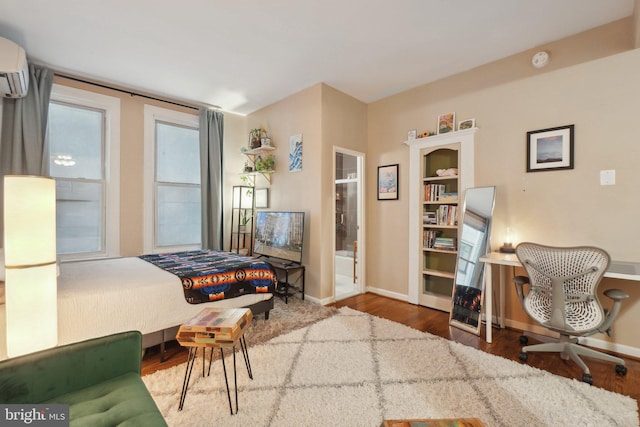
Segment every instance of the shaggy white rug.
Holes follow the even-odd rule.
[[[185,364],[142,377],[170,426],[358,426],[379,427],[384,419],[477,417],[488,426],[638,426],[638,405],[634,399],[561,377],[512,361],[485,353],[390,321],[342,307],[337,315],[249,348],[254,380],[249,380],[242,356],[238,352],[239,413],[230,416],[220,359],[214,362],[210,377],[202,377],[201,357],[195,365],[183,412],[177,411]],[[231,391],[233,400],[233,380],[230,374]],[[227,358],[227,369],[233,362]]]

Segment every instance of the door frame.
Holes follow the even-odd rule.
[[[366,246],[365,237],[365,200],[364,196],[365,192],[365,153],[333,145],[333,151],[332,184],[333,192],[335,192],[336,172],[336,155],[339,153],[356,157],[357,167],[357,200],[358,212],[357,216],[358,228],[356,236],[358,244],[356,271],[357,278],[356,283],[356,291],[359,293],[364,293],[365,287],[365,250]],[[332,289],[333,293],[332,300],[336,300],[335,266],[336,228],[334,219],[333,223],[332,242]],[[335,217],[336,207],[335,197],[332,197],[332,210]]]

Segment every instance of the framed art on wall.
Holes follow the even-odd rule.
[[[438,134],[442,134],[455,131],[455,113],[448,113],[438,116]]]
[[[391,164],[393,165],[378,166],[378,193],[377,200],[398,200],[398,164]]]
[[[302,134],[298,134],[290,137],[289,142],[289,172],[302,172]]]
[[[476,119],[473,118],[469,119],[463,120],[458,123],[458,130],[462,130],[469,129],[475,127],[475,120]]]
[[[574,169],[574,125],[563,126],[527,132],[527,172],[570,169]]]
[[[268,188],[257,188],[253,191],[255,191],[255,208],[267,208],[269,207],[268,200]]]

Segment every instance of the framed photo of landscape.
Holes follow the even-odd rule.
[[[570,169],[574,169],[574,125],[563,126],[527,132],[527,172]]]

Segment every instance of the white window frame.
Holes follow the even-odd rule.
[[[145,104],[144,109],[144,196],[143,219],[143,245],[144,253],[155,253],[201,249],[201,244],[193,245],[167,246],[157,247],[155,239],[157,227],[156,220],[155,174],[156,170],[156,121],[199,129],[199,116]]]
[[[72,260],[120,257],[120,109],[120,100],[119,98],[53,83],[50,101],[59,102],[102,110],[105,112],[105,145],[104,149],[105,191],[104,234],[105,238],[104,251],[88,253],[60,254],[60,260]]]

